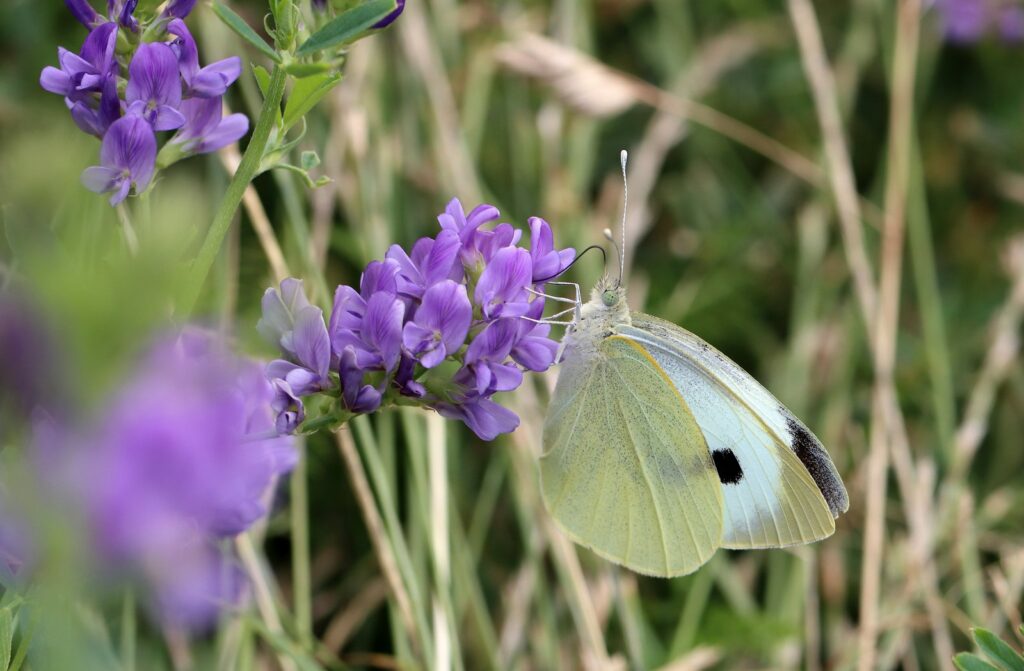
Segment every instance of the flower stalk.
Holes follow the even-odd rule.
[[[180,305],[179,316],[185,318],[193,311],[201,289],[217,256],[247,188],[256,175],[271,135],[284,94],[287,74],[280,65],[275,64],[272,70],[264,101],[251,138],[236,172],[232,178],[191,269]]]

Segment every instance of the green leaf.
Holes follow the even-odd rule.
[[[395,0],[371,0],[344,12],[328,23],[304,42],[296,52],[298,56],[307,56],[332,47],[349,42],[376,24],[396,8]]]
[[[239,36],[273,61],[280,63],[281,59],[277,52],[253,30],[245,20],[232,10],[220,2],[214,1],[213,10],[221,20]]]
[[[1009,645],[990,631],[982,628],[975,628],[972,632],[976,643],[982,652],[992,660],[1000,664],[1009,671],[1024,671],[1024,658]]]
[[[261,94],[265,99],[270,83],[271,75],[267,69],[259,65],[253,65],[252,67],[254,76],[257,82]]]
[[[304,78],[328,72],[334,66],[326,61],[318,61],[310,63],[296,62],[285,63],[284,68],[287,73],[297,78]]]
[[[0,610],[0,669],[5,670],[9,668],[12,653],[14,634],[15,636],[15,617],[13,611],[10,607],[6,607]]]
[[[965,652],[955,655],[953,659],[954,665],[961,671],[1000,671],[998,668],[990,664],[974,654]]]
[[[317,76],[307,77],[296,81],[286,103],[283,120],[283,128],[285,133],[307,114],[341,79],[341,74],[330,72]]]

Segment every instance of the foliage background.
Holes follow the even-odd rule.
[[[968,647],[970,626],[985,626],[1011,640],[1019,623],[1024,576],[1021,418],[1024,414],[1024,372],[1017,352],[1024,297],[1024,242],[1019,225],[1024,198],[1021,47],[992,38],[964,46],[945,43],[934,9],[922,13],[909,142],[905,254],[881,263],[887,201],[894,53],[913,39],[897,27],[896,3],[868,0],[815,4],[862,207],[859,228],[874,279],[884,264],[901,282],[893,376],[907,441],[884,431],[871,452],[879,375],[853,285],[815,99],[790,10],[805,2],[636,0],[489,2],[413,1],[395,27],[352,48],[340,87],[309,117],[304,148],[319,150],[330,185],[310,192],[289,174],[264,175],[254,183],[290,274],[306,278],[321,302],[336,283],[355,283],[366,261],[436,230],[435,215],[453,195],[467,204],[491,202],[520,227],[533,213],[552,221],[559,244],[585,247],[616,223],[621,200],[618,150],[632,150],[630,304],[695,331],[750,371],[806,422],[826,444],[850,490],[851,504],[834,537],[813,547],[771,552],[721,552],[695,575],[668,581],[634,577],[559,539],[539,504],[534,460],[550,377],[505,399],[524,422],[514,436],[483,445],[466,432],[414,413],[385,412],[356,427],[355,442],[372,471],[375,496],[386,517],[383,531],[368,530],[333,436],[309,439],[304,468],[282,489],[259,552],[284,638],[265,633],[266,612],[254,607],[243,616],[237,656],[225,658],[235,624],[191,642],[169,641],[143,624],[142,669],[168,666],[187,652],[197,667],[309,664],[414,668],[419,659],[375,559],[382,546],[410,556],[407,587],[424,599],[428,638],[460,668],[850,668],[856,665],[911,669],[946,667],[951,651]],[[0,199],[5,205],[2,263],[30,277],[63,343],[62,372],[86,401],[112,382],[159,318],[180,279],[180,259],[197,243],[227,180],[217,156],[176,165],[154,195],[145,264],[125,266],[103,251],[118,244],[115,214],[77,182],[99,147],[75,129],[59,99],[38,89],[38,72],[55,61],[57,44],[78,47],[85,34],[57,1],[7,0],[0,9]],[[262,223],[249,210],[234,227],[202,299],[202,313],[255,355],[273,355],[254,337],[260,297],[278,273],[254,228]],[[670,99],[698,99],[807,158],[820,177],[814,185],[714,129],[682,119]],[[203,5],[193,17],[207,62],[244,49]],[[509,69],[530,31],[579,52],[566,62],[529,47],[533,64]],[[305,519],[311,541],[311,589],[304,598],[293,545],[296,519]],[[248,71],[232,105],[253,115],[258,99]],[[594,63],[628,74],[661,90],[652,101]],[[256,0],[237,0],[230,5],[257,26],[266,7]],[[576,266],[573,279],[587,286],[602,270],[594,256]],[[306,636],[302,611],[309,602],[317,646]],[[865,540],[871,523],[883,525],[882,543]],[[878,590],[863,583],[876,570]]]

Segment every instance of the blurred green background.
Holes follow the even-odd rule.
[[[876,368],[853,285],[815,102],[790,11],[784,3],[762,1],[598,0],[474,2],[412,0],[395,27],[352,48],[342,84],[311,114],[302,148],[318,151],[331,184],[311,192],[290,174],[263,175],[254,183],[291,275],[310,277],[323,267],[327,286],[308,280],[321,303],[337,283],[355,283],[365,262],[436,231],[435,216],[454,195],[468,206],[488,201],[521,228],[532,214],[551,221],[559,246],[600,243],[602,228],[617,226],[621,197],[618,151],[631,150],[629,298],[633,307],[675,322],[706,339],[756,376],[822,439],[848,486],[852,504],[833,538],[806,549],[721,553],[694,575],[667,581],[633,576],[578,548],[568,556],[538,501],[535,463],[544,403],[555,373],[503,400],[524,419],[516,434],[485,445],[452,424],[447,436],[452,576],[447,634],[461,668],[854,668],[870,645],[876,668],[947,668],[949,651],[970,648],[969,627],[986,626],[1009,639],[1020,622],[1024,575],[1023,450],[1024,372],[1017,350],[1024,299],[1024,144],[1023,46],[991,36],[967,45],[946,42],[934,8],[922,15],[913,103],[894,379],[907,442],[882,438],[894,469],[880,480],[868,466]],[[6,0],[0,8],[0,200],[5,206],[0,261],[28,277],[67,344],[68,371],[84,398],[111,380],[150,327],[166,316],[184,260],[198,243],[227,180],[216,155],[174,165],[156,190],[143,242],[147,263],[129,265],[108,253],[118,245],[116,215],[77,181],[80,171],[95,161],[99,142],[77,131],[59,98],[41,91],[37,78],[61,45],[77,50],[86,33],[57,1]],[[411,656],[333,438],[316,435],[308,444],[314,631],[330,654],[353,668],[408,668]],[[889,161],[894,52],[909,38],[897,28],[895,2],[815,3],[863,216],[858,222],[873,279],[879,275]],[[435,594],[423,484],[425,419],[418,413],[384,412],[364,423],[355,442],[378,449],[414,567],[426,594]],[[252,355],[273,356],[254,334],[261,294],[277,280],[248,210],[234,226],[201,300],[204,319],[228,329]],[[684,100],[696,100],[774,140],[810,166],[804,178],[687,112]],[[283,612],[293,598],[287,486],[263,546]],[[259,63],[202,3],[191,18],[205,62],[244,51],[248,63]],[[875,639],[862,640],[864,564],[880,566]],[[258,97],[248,67],[230,103],[253,116]],[[884,526],[883,545],[864,550],[871,496]],[[587,287],[603,271],[595,255],[575,266],[572,278]],[[229,4],[255,26],[261,25],[265,2],[236,0]],[[192,642],[200,668],[215,657],[213,637]],[[153,669],[169,664],[157,632],[149,632]],[[275,668],[273,645],[252,643],[260,668]]]

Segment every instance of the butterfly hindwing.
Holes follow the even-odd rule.
[[[643,347],[623,337],[611,336],[580,350],[567,352],[544,426],[544,452],[540,464],[543,499],[554,518],[573,539],[605,557],[646,575],[669,576],[688,574],[707,561],[722,541],[723,499],[715,465],[692,412],[674,385]]]
[[[687,403],[704,436],[723,490],[724,504],[723,548],[778,547],[815,541],[833,534],[835,527],[834,518],[849,507],[846,491],[827,453],[812,433],[750,375],[702,340],[672,323],[634,312],[631,325],[619,326],[617,333],[641,347],[668,376]]]

